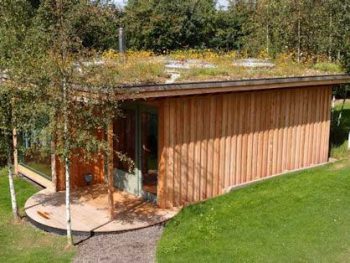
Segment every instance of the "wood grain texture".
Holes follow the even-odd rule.
[[[77,189],[81,187],[87,186],[84,177],[87,173],[93,174],[93,180],[91,185],[104,183],[104,176],[105,172],[104,165],[104,158],[102,154],[94,154],[89,160],[85,160],[81,157],[76,156],[71,158],[70,173],[71,171],[71,186],[73,190]],[[61,191],[65,190],[65,170],[63,164],[60,159],[56,157],[56,163],[57,185],[57,190]],[[83,157],[83,154],[79,155]]]
[[[241,92],[164,98],[157,99],[159,114],[159,161],[158,205],[163,208],[170,208],[196,202],[222,194],[231,187],[236,186],[284,172],[308,167],[327,162],[329,150],[331,86],[289,88],[260,91]],[[77,159],[71,159],[72,187],[86,186],[83,175],[90,172],[94,174],[94,183],[104,183],[104,160],[102,155],[97,155],[89,162]],[[64,169],[56,157],[57,185],[58,190],[64,190]]]
[[[160,139],[163,147],[160,151],[161,166],[159,178],[164,178],[166,183],[161,184],[163,191],[158,200],[159,206],[168,208],[200,201],[222,194],[228,188],[285,172],[308,167],[327,162],[329,147],[331,86],[321,86],[235,93],[169,98],[161,99],[165,114],[160,114],[160,122],[165,124],[161,130],[165,133]]]
[[[165,120],[165,111],[167,110],[162,104],[158,112],[159,120],[158,131],[159,137],[158,152],[160,153],[158,157],[159,174],[157,191],[157,195],[159,199],[161,202],[160,207],[165,207],[166,206],[165,202],[166,200],[165,199],[164,190],[166,186],[166,182],[165,178],[166,170],[167,153],[166,149],[163,144],[167,139],[168,141],[167,124]]]

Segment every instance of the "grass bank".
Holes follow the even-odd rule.
[[[187,207],[173,220],[167,226],[158,246],[157,255],[159,262],[348,262],[350,254],[350,161],[344,161],[333,164],[276,178],[250,186],[200,204]]]
[[[347,146],[348,133],[350,129],[350,103],[346,103],[342,113],[342,117],[339,125],[333,120],[331,142],[332,147],[331,156],[343,160],[336,163],[313,169],[287,175],[249,186],[203,203],[187,207],[175,218],[168,224],[158,246],[157,257],[159,262],[348,262],[350,257],[350,161]],[[333,119],[337,120],[342,106],[338,104],[333,114]]]

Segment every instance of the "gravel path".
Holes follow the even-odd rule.
[[[94,236],[80,243],[77,254],[73,262],[77,263],[98,262],[108,263],[112,262],[119,263],[128,263],[130,262],[147,263],[155,262],[156,243],[160,238],[163,231],[163,226],[154,226],[149,228],[117,234],[100,235]]]

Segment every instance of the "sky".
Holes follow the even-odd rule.
[[[228,0],[218,0],[218,6],[221,6],[226,7],[228,2]],[[121,5],[122,6],[124,6],[127,1],[128,0],[114,0],[114,2]]]

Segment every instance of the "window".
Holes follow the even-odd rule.
[[[19,139],[19,158],[20,164],[25,166],[43,176],[51,180],[51,144],[50,137],[45,130],[36,130],[31,132],[24,132],[20,134]]]
[[[123,116],[119,117],[114,123],[113,127],[116,134],[116,137],[114,141],[114,149],[119,152],[126,155],[129,158],[135,161],[135,147],[136,129],[135,124],[136,118],[134,110],[125,109],[123,112]],[[126,161],[120,160],[116,154],[114,158],[115,168],[125,171],[129,171],[130,163]]]

